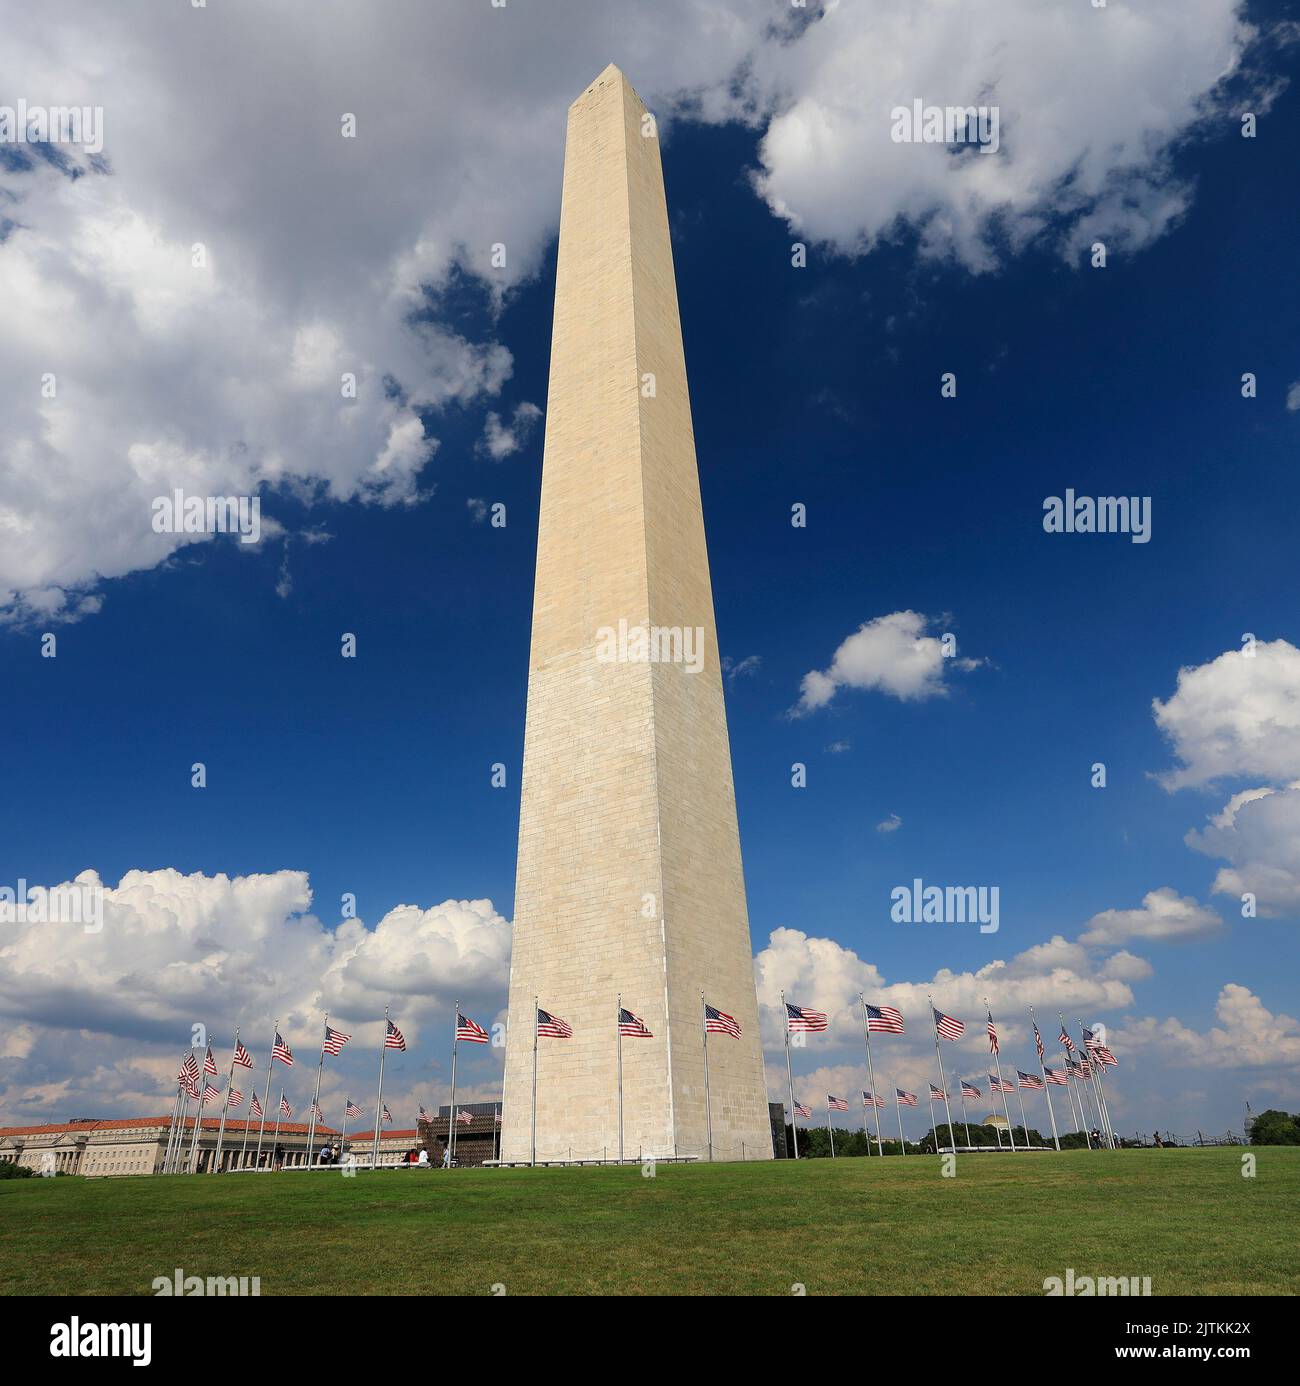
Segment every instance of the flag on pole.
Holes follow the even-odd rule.
[[[472,1123],[473,1119],[473,1115],[466,1110],[462,1110],[457,1113],[456,1120],[458,1124],[463,1124],[467,1125]]]
[[[961,1080],[961,1094],[963,1098],[968,1097],[976,1099],[980,1099],[982,1095],[978,1087],[966,1080]]]
[[[618,1023],[619,1034],[625,1037],[654,1037],[643,1020],[625,1008],[619,1008]]]
[[[227,1107],[232,1110],[237,1108],[242,1105],[242,1092],[232,1088],[228,1094]]]
[[[917,1099],[916,1095],[896,1088],[896,1099],[899,1106],[906,1105],[910,1107],[917,1107]]]
[[[185,1082],[185,1088],[189,1097],[196,1099],[200,1097],[200,1091],[196,1079],[192,1078],[187,1075]]]
[[[386,1103],[382,1108],[382,1121],[392,1124],[393,1119]]]
[[[828,1094],[827,1098],[828,1110],[835,1111],[842,1111],[846,1112],[850,1109],[847,1099],[836,1097]]]
[[[1117,1066],[1118,1060],[1110,1049],[1104,1045],[1099,1045],[1094,1051],[1096,1058],[1100,1061],[1103,1066]]]
[[[536,1026],[536,1035],[561,1039],[572,1039],[573,1032],[571,1026],[565,1021],[538,1007],[537,1011]]]
[[[421,1103],[418,1110],[418,1121],[431,1122],[432,1118]]]
[[[806,1120],[811,1118],[813,1114],[811,1109],[797,1102],[794,1105],[794,1112],[796,1117],[801,1117]]]
[[[336,1030],[326,1024],[323,1045],[323,1052],[332,1056],[336,1056],[340,1053],[343,1046],[350,1040],[351,1036]]]
[[[1076,1067],[1080,1076],[1084,1078],[1090,1078],[1092,1074],[1092,1065],[1088,1056],[1083,1051],[1079,1051],[1079,1056],[1076,1062]]]
[[[387,1027],[383,1048],[406,1051],[406,1042],[401,1032],[389,1019],[385,1022]]]
[[[1068,1073],[1064,1070],[1044,1066],[1044,1072],[1048,1083],[1056,1085],[1068,1085],[1069,1078]]]
[[[277,1030],[272,1051],[272,1060],[277,1060],[288,1066],[294,1066],[294,1057],[279,1032]]]
[[[987,1030],[989,1041],[990,1053],[995,1054],[1000,1053],[997,1032],[991,1017],[991,1010],[988,1014],[987,1026]]]
[[[212,1051],[211,1046],[209,1043],[203,1067],[204,1074],[214,1076],[218,1076],[218,1069]]]
[[[363,1115],[363,1110],[358,1106],[349,1098],[346,1102],[345,1113],[347,1119],[354,1119]]]
[[[250,1119],[262,1119],[264,1115],[260,1100],[254,1090],[251,1097],[250,1114]]]
[[[718,1010],[712,1006],[705,1003],[705,1027],[706,1033],[719,1033],[726,1034],[734,1038],[739,1038],[741,1034],[741,1027],[734,1017]]]
[[[317,1121],[323,1124],[325,1119],[317,1101],[314,1098],[311,1104],[311,1112]]]
[[[200,1070],[192,1052],[186,1057],[178,1077],[180,1082],[192,1082],[198,1078]]]
[[[947,1100],[947,1093],[931,1081],[929,1085],[931,1100]]]
[[[1006,1081],[998,1079],[994,1074],[987,1074],[990,1086],[990,1091],[1006,1094],[1015,1092],[1014,1086]]]
[[[455,1040],[478,1043],[489,1043],[489,1037],[486,1031],[474,1021],[458,1012],[455,1036]]]
[[[202,1101],[202,1105],[205,1107],[216,1101],[222,1095],[219,1088],[205,1081]]]
[[[279,1106],[279,1111],[287,1118],[292,1119],[293,1111],[284,1094],[282,1094]]]
[[[867,1090],[862,1090],[863,1107],[871,1107],[882,1108],[887,1105],[886,1101],[882,1096],[878,1095],[873,1096],[871,1092]]]
[[[826,1014],[808,1008],[786,1003],[788,1028],[790,1033],[816,1033],[826,1031],[828,1023]]]
[[[932,1007],[937,1032],[942,1039],[955,1040],[963,1037],[965,1028],[964,1022],[947,1015]]]
[[[1033,1025],[1037,1054],[1041,1061],[1045,1058],[1045,1047],[1036,1022]]]
[[[887,1006],[873,1006],[867,1002],[866,1007],[869,1032],[899,1034],[905,1033],[901,1012],[895,1008]]]
[[[1058,1042],[1062,1044],[1067,1053],[1070,1054],[1075,1051],[1075,1045],[1063,1023]]]
[[[1017,1074],[1020,1090],[1045,1090],[1045,1085],[1043,1079],[1037,1075],[1028,1074],[1017,1069]]]
[[[255,1065],[251,1055],[241,1041],[236,1043],[233,1061],[234,1065],[245,1067],[251,1069]]]

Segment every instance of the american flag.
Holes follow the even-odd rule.
[[[218,1070],[212,1052],[211,1047],[209,1044],[203,1066],[203,1073],[213,1076],[217,1076]]]
[[[279,1109],[280,1113],[286,1117],[291,1119],[293,1115],[293,1111],[284,1094],[283,1093],[280,1100]]]
[[[828,1109],[834,1111],[848,1111],[849,1107],[847,1099],[832,1096],[828,1094],[827,1099]]]
[[[363,1115],[363,1110],[350,1099],[346,1099],[345,1114],[347,1119],[354,1119]]]
[[[260,1100],[255,1092],[251,1096],[250,1116],[252,1118],[262,1119],[264,1115]]]
[[[386,1033],[384,1043],[384,1049],[394,1049],[402,1051],[406,1051],[406,1042],[400,1031],[390,1020],[386,1020]]]
[[[1039,1030],[1035,1021],[1034,1026],[1034,1032],[1037,1054],[1041,1061],[1045,1056],[1045,1047]]]
[[[272,1060],[279,1060],[287,1066],[292,1066],[294,1062],[293,1056],[287,1045],[277,1030],[272,1051]]]
[[[202,1105],[205,1107],[216,1101],[221,1095],[220,1089],[213,1085],[205,1081],[202,1100]]]
[[[1063,1024],[1058,1041],[1064,1048],[1068,1054],[1074,1052],[1075,1046]]]
[[[873,1006],[867,1002],[866,1007],[868,1028],[869,1032],[904,1034],[903,1019],[899,1010],[888,1006]]]
[[[1023,1090],[1043,1090],[1045,1085],[1042,1078],[1037,1075],[1028,1074],[1017,1069],[1019,1087]]]
[[[932,1007],[937,1032],[941,1038],[952,1040],[960,1039],[964,1034],[965,1027],[963,1022],[947,1015]]]
[[[536,1019],[536,1032],[538,1036],[543,1036],[562,1039],[572,1038],[573,1032],[571,1026],[565,1021],[538,1007]]]
[[[325,1119],[317,1101],[313,1100],[311,1104],[311,1112],[317,1121],[324,1123]]]
[[[741,1027],[734,1017],[723,1012],[706,1003],[705,1008],[705,1033],[719,1033],[726,1034],[734,1038],[739,1038],[741,1034]]]
[[[234,1065],[245,1067],[251,1069],[254,1065],[252,1057],[241,1042],[237,1042],[235,1049],[233,1060]]]
[[[906,1105],[910,1107],[917,1107],[917,1099],[916,1095],[896,1088],[896,1096],[897,1104],[901,1106]]]
[[[473,1115],[466,1110],[462,1110],[457,1113],[456,1119],[458,1124],[471,1124],[473,1120]]]
[[[228,1109],[235,1109],[242,1105],[242,1091],[231,1088],[228,1094],[227,1105]]]
[[[961,1080],[961,1092],[963,1097],[969,1097],[977,1099],[981,1098],[981,1092],[975,1085],[965,1080]]]
[[[930,1081],[929,1086],[931,1099],[946,1100],[948,1093]]]
[[[1117,1066],[1118,1062],[1117,1058],[1109,1048],[1104,1045],[1098,1045],[1094,1052],[1096,1057],[1103,1066]]]
[[[642,1019],[625,1008],[619,1008],[618,1023],[619,1034],[625,1037],[653,1037]]]
[[[1064,1070],[1044,1066],[1044,1072],[1048,1083],[1056,1085],[1068,1085],[1068,1073]]]
[[[1092,1065],[1088,1056],[1084,1052],[1080,1051],[1076,1066],[1080,1075],[1085,1078],[1090,1078],[1092,1074]]]
[[[863,1103],[864,1107],[869,1106],[880,1108],[887,1105],[885,1099],[879,1095],[873,1096],[869,1090],[862,1090]]]
[[[991,1092],[1009,1093],[1013,1093],[1015,1090],[1014,1086],[1004,1081],[1000,1080],[993,1074],[989,1074],[988,1077]]]
[[[185,1089],[189,1097],[195,1098],[199,1098],[200,1092],[196,1079],[187,1074],[185,1080]]]
[[[788,1029],[789,1033],[816,1033],[826,1031],[828,1022],[826,1014],[808,1008],[786,1003]]]
[[[813,1114],[811,1109],[797,1102],[794,1105],[794,1113],[796,1117],[801,1117],[806,1120],[811,1118]]]
[[[1096,1037],[1092,1029],[1086,1026],[1082,1028],[1082,1035],[1086,1048],[1094,1051],[1100,1042]]]
[[[177,1081],[186,1082],[193,1082],[199,1075],[198,1065],[191,1051],[184,1060]]]
[[[489,1043],[488,1033],[474,1021],[458,1012],[455,1035],[457,1041],[463,1040],[468,1042],[481,1043]]]
[[[381,1119],[385,1122],[392,1124],[393,1119],[389,1110],[385,1103],[382,1108]]]
[[[418,1121],[431,1122],[432,1118],[421,1103],[418,1109]]]
[[[991,1012],[988,1012],[987,1029],[989,1041],[990,1053],[996,1054],[999,1053],[999,1045],[997,1033],[991,1017]]]
[[[335,1030],[326,1023],[323,1044],[323,1052],[332,1056],[336,1056],[340,1053],[343,1046],[350,1040],[351,1036]]]

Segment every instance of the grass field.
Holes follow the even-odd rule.
[[[1300,1148],[1258,1148],[1256,1177],[1242,1177],[1242,1151],[1228,1148],[963,1157],[956,1178],[942,1178],[936,1157],[667,1166],[648,1179],[636,1168],[423,1172],[85,1180],[73,1178],[0,1181],[0,1293],[149,1294],[154,1276],[259,1275],[262,1294],[488,1294],[497,1282],[510,1294],[789,1294],[798,1282],[811,1294],[1040,1294],[1049,1275],[1150,1276],[1153,1294],[1294,1294],[1297,1290],[1296,1243],[1300,1212]]]

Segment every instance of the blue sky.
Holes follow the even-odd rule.
[[[792,227],[760,180],[783,177],[770,134],[779,112],[728,120],[703,79],[648,51],[648,83],[608,34],[606,49],[652,102],[680,101],[663,139],[666,179],[721,650],[739,664],[726,690],[754,948],[761,954],[775,929],[834,941],[854,959],[828,969],[791,935],[760,967],[760,1001],[788,960],[787,988],[838,1016],[863,983],[911,1004],[900,1079],[925,1082],[924,989],[968,1021],[968,1073],[984,1063],[974,973],[1061,937],[1067,951],[997,983],[1014,1015],[1012,1060],[1030,1066],[1024,1007],[1066,996],[1110,1028],[1123,1065],[1113,1079],[1121,1129],[1240,1127],[1242,1104],[1295,1106],[1300,1094],[1295,953],[1299,814],[1229,852],[1195,852],[1183,839],[1245,789],[1289,807],[1300,765],[1295,460],[1300,421],[1296,224],[1294,48],[1257,38],[1216,113],[1169,127],[1127,208],[1181,188],[1182,213],[1145,237],[1113,210],[1104,270],[1065,246],[1083,222],[1050,195],[982,221],[978,255],[963,236],[935,250],[932,222],[905,216],[849,234],[817,205]],[[438,325],[478,373],[472,386],[416,388],[394,359],[391,381],[437,448],[411,462],[405,494],[380,494],[326,421],[338,457],[316,466],[309,436],[299,457],[274,399],[231,413],[256,387],[239,377],[239,323],[222,322],[228,391],[186,437],[149,393],[129,419],[86,405],[75,443],[100,478],[142,473],[132,440],[174,440],[182,456],[229,455],[263,426],[266,459],[248,472],[278,530],[251,551],[226,539],[129,555],[112,489],[71,492],[46,522],[71,556],[5,572],[0,588],[42,593],[0,625],[7,785],[0,807],[0,883],[58,883],[90,868],[110,887],[131,871],[238,877],[301,871],[310,882],[311,946],[288,947],[303,899],[284,887],[262,913],[204,885],[178,888],[174,932],[158,924],[162,887],[118,940],[14,938],[0,1017],[0,1123],[163,1109],[172,1053],[197,1019],[226,1047],[229,1027],[287,1013],[304,1050],[327,995],[363,1030],[335,1073],[364,1101],[383,958],[402,973],[429,927],[458,959],[425,988],[395,984],[394,1013],[415,1040],[388,1077],[403,1104],[445,1100],[445,1028],[456,993],[488,1023],[505,1002],[500,946],[510,916],[543,424],[519,428],[516,448],[497,459],[484,446],[489,412],[508,430],[521,403],[545,408],[563,105],[603,63],[571,76],[552,56],[541,142],[554,148],[547,178],[484,221],[525,251],[503,283],[466,251],[415,277],[425,291],[404,316]],[[907,698],[874,686],[840,687],[827,705],[793,717],[802,682],[864,624],[902,611],[921,614],[927,638],[951,631],[973,669],[940,668]],[[114,144],[108,103],[108,172],[71,180],[10,157],[2,176],[30,224],[0,242],[0,268],[41,230],[73,245],[79,184],[136,176],[126,195],[184,242],[204,238],[149,195],[167,162]],[[890,889],[912,881],[999,886],[1001,929],[892,923]],[[1044,533],[1043,499],[1076,493],[1151,497],[1152,538]],[[404,904],[431,917],[324,983],[345,892],[369,930]],[[240,270],[271,273],[279,220],[297,224],[308,196],[290,183],[244,213]],[[862,1086],[848,1019],[798,1058],[806,1094]],[[492,946],[470,959],[442,901],[491,901]],[[143,328],[115,365],[135,384],[168,354],[169,338]],[[1245,631],[1257,635],[1267,687],[1243,693],[1234,664]],[[385,253],[355,232],[355,278],[379,297]],[[483,1052],[462,1067],[468,1097],[492,1096],[500,1061]],[[22,519],[33,494],[14,451],[0,508]],[[276,307],[291,324],[331,310],[330,291],[301,271],[315,304]],[[1243,920],[1238,891],[1214,888],[1230,867],[1272,907]],[[449,171],[433,171],[415,203],[463,200]],[[410,247],[420,222],[400,215],[409,190],[393,197],[394,247]],[[1132,912],[1085,949],[1075,942],[1104,911]],[[1263,88],[1257,138],[1241,138],[1238,112]],[[505,503],[505,528],[476,521],[469,500]],[[182,333],[174,354],[203,376],[204,351]],[[1176,903],[1159,927],[1142,900],[1162,890]],[[471,63],[492,63],[477,29],[462,36]],[[158,272],[147,265],[128,290],[143,304]],[[229,909],[244,919],[219,962]],[[141,982],[176,965],[183,987]],[[477,353],[489,342],[509,352],[506,369]],[[1252,7],[1264,33],[1284,8]],[[944,371],[957,373],[957,399],[939,397]],[[791,267],[792,242],[808,243],[808,267]],[[1258,398],[1242,399],[1242,372],[1257,373]],[[8,365],[15,432],[26,423]],[[185,307],[199,335],[210,300]],[[358,658],[340,658],[342,633],[357,635]],[[57,659],[41,658],[43,632],[57,634]],[[1156,778],[1191,766],[1180,789]],[[1152,699],[1173,707],[1162,731]],[[87,305],[88,332],[109,325]]]

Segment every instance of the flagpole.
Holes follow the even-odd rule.
[[[875,1080],[870,1041],[869,1017],[867,1012],[864,994],[860,992],[860,998],[863,1008],[864,1031],[872,1096],[872,1104],[875,1115],[875,1122],[877,1133],[878,1154],[883,1158],[883,1144],[881,1133],[878,1099],[879,1095]]]
[[[891,1074],[891,1084],[895,1089],[895,1100],[896,1112],[899,1130],[899,1135],[901,1152],[904,1157],[906,1156],[905,1139],[903,1133],[901,1118],[901,1102],[899,1096],[899,1090]]]
[[[249,1115],[245,1120],[245,1124],[244,1139],[242,1144],[239,1168],[242,1169],[246,1167],[246,1154],[249,1135],[249,1129],[251,1121],[251,1105],[252,1099],[255,1099],[255,1090],[250,1083],[250,1102]]]
[[[1082,1129],[1082,1124],[1077,1112],[1071,1081],[1072,1076],[1070,1071],[1068,1055],[1063,1053],[1064,1072],[1066,1076],[1067,1097],[1071,1108],[1071,1120],[1079,1123],[1079,1128]]]
[[[621,992],[616,997],[616,1026],[617,1076],[618,1100],[618,1158],[621,1166],[624,1156],[624,1122],[621,1031]],[[707,1037],[705,1043],[707,1051]]]
[[[456,1089],[459,1018],[460,1020],[459,1003],[458,997],[455,1002],[455,1011],[453,1041],[453,1058],[451,1074],[451,1096],[449,1108],[449,1167],[454,1166],[455,1157]]]
[[[377,1159],[380,1134],[382,1111],[382,1093],[387,1044],[389,1017],[390,1006],[386,1005],[385,1012],[385,1024],[381,1041],[381,1062],[379,1074],[379,1089],[377,1101],[374,1134],[372,1149],[372,1172],[378,1168]]]
[[[1012,1126],[1010,1121],[1009,1108],[1006,1099],[1005,1084],[1001,1074],[999,1053],[996,1048],[993,1053],[1000,1092],[1003,1100],[1004,1112],[1008,1127],[1008,1136],[1012,1153],[1016,1151]],[[991,1025],[991,1010],[988,1006],[987,997],[985,997],[986,1012]]]
[[[346,1140],[346,1132],[348,1117],[347,1108],[350,1103],[350,1098],[345,1097],[345,1103],[344,1114],[338,1152],[338,1159],[340,1163],[342,1162]]]
[[[318,1071],[309,1119],[310,1123],[309,1132],[309,1141],[306,1161],[307,1167],[311,1168],[316,1122],[316,1115],[323,1070],[323,1062],[325,1054],[323,1035],[318,1065]],[[324,1015],[324,1026],[328,1033],[328,1011]]]
[[[936,1154],[938,1149],[937,1127],[935,1121],[933,1103],[933,1086],[927,1081],[928,1094],[927,1092],[932,1126],[932,1134],[934,1134],[936,1145]]]
[[[1016,1091],[1018,1100],[1018,1104],[1022,1115],[1022,1130],[1024,1133],[1026,1150],[1030,1148],[1027,1123],[1021,1092],[1018,1067],[1017,1070],[1017,1080]]]
[[[713,1149],[711,1107],[711,1095],[708,1054],[708,1039],[707,1010],[704,991],[700,990],[703,1039],[703,1049],[706,1107],[706,1130],[708,1146],[708,1161],[713,1162]],[[797,1138],[796,1140],[796,1159],[797,1157]]]
[[[535,1167],[537,1152],[537,1140],[536,1136],[538,1056],[538,1007],[539,997],[535,995],[533,1013],[534,1023],[532,1090],[531,1143],[531,1165]]]
[[[932,1014],[932,1024],[934,1029],[936,1050],[941,1080],[941,1089],[944,1095],[945,1110],[947,1114],[950,1142],[955,1155],[955,1134],[953,1130],[951,1113],[947,1090],[947,1086],[943,1068],[936,1014],[932,999],[928,997]],[[936,1154],[937,1152],[937,1136],[936,1138]]]
[[[1059,1137],[1054,1116],[1054,1111],[1050,1091],[1050,1085],[1047,1081],[1044,1060],[1044,1050],[1033,1007],[1031,1006],[1031,1020],[1034,1026],[1036,1050],[1040,1066],[1040,1074],[1043,1080],[1044,1090],[1047,1102],[1052,1130],[1055,1149],[1059,1154],[1060,1148]]]
[[[496,1104],[494,1122],[494,1159],[499,1161],[500,1157],[500,1127],[501,1103]]]
[[[831,1123],[831,1110],[828,1094],[827,1109],[827,1123],[828,1133],[830,1140],[830,1146],[832,1158],[836,1158],[835,1153],[833,1135],[833,1129]]]
[[[265,1089],[262,1106],[262,1114],[259,1129],[259,1138],[255,1158],[255,1164],[254,1168],[260,1170],[260,1158],[264,1134],[266,1106],[269,1102],[269,1090],[271,1079],[272,1065],[274,1061],[274,1038],[278,1033],[278,1017],[273,1023],[273,1041],[268,1061]]]
[[[183,1112],[182,1119],[182,1129],[180,1138],[174,1158],[175,1173],[188,1172],[188,1155],[184,1138],[185,1134],[183,1127],[185,1116]],[[201,1087],[196,1101],[201,1103]],[[188,1094],[185,1103],[185,1110],[188,1111]],[[197,1120],[197,1114],[193,1120]]]
[[[275,1150],[278,1144],[278,1135],[281,1123],[280,1119],[282,1114],[284,1101],[284,1090],[282,1086],[281,1093],[280,1102],[277,1108],[277,1115],[273,1137],[272,1149],[270,1153],[270,1160],[273,1168]]]
[[[789,1015],[784,998],[783,989],[780,993],[781,1005],[781,1012],[785,1027],[785,1049],[790,1099],[792,1139],[795,1159],[799,1158],[797,1134],[797,1118],[793,1086],[790,1046],[790,1038]]]
[[[233,1086],[233,1070],[235,1065],[234,1058],[237,1049],[239,1038],[239,1028],[237,1026],[228,1078],[227,1088],[224,1101],[214,1164],[213,1173],[220,1172],[220,1167],[226,1121],[229,1108],[230,1092]]]
[[[205,1052],[205,1059],[200,1076],[198,1104],[190,1150],[187,1161],[187,1173],[197,1173],[199,1135],[201,1127],[202,1112],[205,1106],[205,1098],[208,1085],[208,1077],[206,1069],[207,1058]]]
[[[1067,1074],[1072,1077],[1079,1088],[1077,1094],[1082,1128],[1084,1132],[1088,1150],[1092,1149],[1090,1134],[1088,1130],[1089,1114],[1085,1110],[1085,1094],[1081,1085],[1082,1081],[1073,1067],[1069,1058],[1069,1051],[1067,1046],[1066,1053]],[[1058,1018],[1060,1018],[1062,1037],[1068,1034],[1063,1017],[1063,1013],[1058,1010]]]
[[[968,1118],[965,1102],[963,1080],[959,1079],[959,1098],[963,1115],[963,1120],[966,1136],[967,1148],[971,1147]]]
[[[168,1140],[164,1157],[163,1172],[168,1174],[177,1134],[177,1124],[179,1119],[184,1086],[182,1080],[178,1078],[176,1096],[173,1103],[172,1115],[168,1135]]]
[[[1083,1033],[1084,1029],[1081,1020],[1075,1019],[1080,1028],[1084,1054],[1088,1056],[1090,1073],[1103,1132],[1106,1137],[1108,1147],[1114,1150],[1114,1139],[1104,1098],[1104,1090],[1101,1084],[1100,1070],[1101,1066]]]

